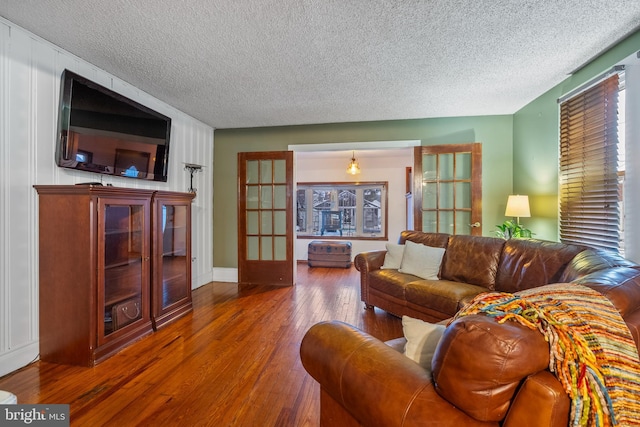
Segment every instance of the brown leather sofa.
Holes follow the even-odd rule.
[[[514,239],[506,240],[490,237],[453,235],[415,231],[403,231],[399,239],[400,245],[408,241],[445,249],[438,280],[428,280],[400,272],[396,269],[381,269],[386,252],[382,250],[361,253],[355,256],[354,263],[361,276],[361,299],[367,308],[377,307],[399,317],[405,315],[435,323],[450,318],[479,293],[490,291],[514,292],[554,283],[577,283],[593,288],[608,297],[620,311],[636,342],[640,342],[640,266],[612,252],[593,249],[586,247],[532,239]]]
[[[561,384],[549,370],[549,348],[542,335],[513,322],[498,323],[492,318],[481,315],[472,315],[457,319],[448,325],[436,349],[432,362],[432,374],[402,354],[404,338],[385,343],[344,323],[324,322],[313,326],[304,337],[300,350],[303,366],[321,385],[321,426],[504,426],[567,426],[569,418],[570,401]],[[379,307],[399,316],[406,315],[433,321],[449,318],[477,293],[492,290],[512,292],[556,282],[581,284],[597,290],[606,296],[620,312],[640,350],[640,270],[636,264],[617,255],[589,248],[528,239],[505,241],[488,237],[452,236],[411,231],[402,233],[400,243],[408,240],[446,248],[441,267],[439,281],[427,281],[390,270],[380,270],[385,251],[359,254],[354,261],[362,276],[362,298],[366,305]],[[425,291],[420,293],[418,287],[424,281]]]

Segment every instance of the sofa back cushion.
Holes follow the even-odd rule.
[[[541,333],[511,321],[500,324],[492,318],[482,315],[470,315],[455,320],[446,329],[436,349],[432,362],[433,377],[436,390],[441,396],[473,418],[482,421],[500,421],[505,417],[518,386],[527,376],[546,369],[549,363],[549,347]]]
[[[559,282],[565,268],[576,255],[585,249],[585,247],[571,245],[555,242],[550,242],[533,239],[508,239],[505,244],[502,254],[497,275],[495,290],[512,293],[530,288]]]
[[[481,286],[491,290],[494,290],[500,255],[505,243],[503,239],[488,237],[461,235],[453,235],[449,237],[449,242],[442,262],[441,273],[441,279]]]
[[[398,243],[401,244],[405,244],[406,240],[410,241],[428,246],[440,248],[446,248],[449,240],[450,235],[445,233],[429,233],[418,231],[410,230],[406,230],[401,232]]]

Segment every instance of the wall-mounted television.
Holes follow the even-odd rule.
[[[56,162],[58,166],[88,172],[155,181],[167,181],[169,147],[171,124],[170,118],[66,69],[62,74],[61,83],[56,151]]]

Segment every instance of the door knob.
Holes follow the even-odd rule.
[[[481,223],[480,222],[476,222],[472,224],[470,224],[470,227],[475,228],[480,227],[481,225]]]

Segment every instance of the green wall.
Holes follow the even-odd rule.
[[[214,267],[237,267],[237,152],[287,150],[289,145],[329,143],[402,140],[421,140],[421,145],[454,144],[458,143],[483,142],[483,235],[492,235],[495,225],[505,221],[503,216],[507,195],[512,192],[513,128],[513,115],[498,116],[463,117],[313,125],[238,129],[216,129],[214,136]]]
[[[640,32],[636,32],[594,60],[574,74],[515,113],[513,117],[513,167],[514,171],[513,182],[514,193],[529,194],[532,217],[522,222],[536,234],[534,237],[554,241],[558,240],[558,173],[559,113],[558,98],[607,70],[622,60],[640,49]]]
[[[286,150],[289,145],[325,143],[402,140],[421,140],[422,145],[483,142],[483,234],[491,236],[496,224],[502,223],[507,194],[529,194],[533,217],[522,220],[524,225],[533,230],[537,239],[558,240],[558,98],[604,71],[640,49],[640,30],[613,47],[570,77],[531,102],[513,115],[425,119],[257,128],[215,130],[214,161],[214,267],[237,267],[237,152]]]

